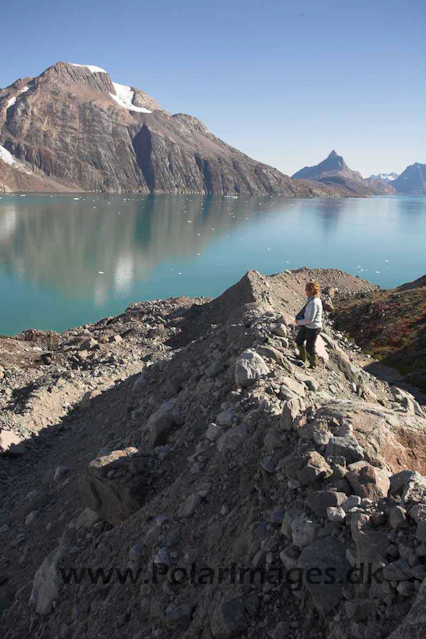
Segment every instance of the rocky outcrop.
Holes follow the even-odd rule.
[[[183,638],[322,639],[422,637],[426,569],[426,470],[424,465],[426,410],[407,392],[401,393],[364,370],[370,360],[326,319],[323,332],[323,348],[327,355],[316,369],[307,368],[296,358],[294,314],[299,310],[306,278],[316,277],[323,285],[362,294],[376,287],[339,271],[302,269],[267,277],[253,270],[216,300],[172,300],[133,304],[125,314],[59,335],[50,364],[41,363],[38,375],[26,359],[20,387],[14,369],[27,351],[15,348],[15,360],[3,360],[9,400],[1,416],[15,427],[31,420],[25,396],[29,387],[51,413],[47,399],[57,388],[57,404],[74,401],[60,421],[34,427],[24,458],[0,458],[0,481],[3,485],[0,533],[5,552],[0,559],[0,601],[4,639],[28,636],[121,637],[179,636]],[[10,341],[39,353],[49,336],[35,331]],[[85,383],[87,391],[101,390],[82,408],[81,393],[70,396],[70,386]],[[115,364],[122,377],[108,387],[101,378],[112,376]],[[138,375],[130,358],[137,352]]]
[[[328,184],[334,184],[342,186],[355,194],[371,195],[396,193],[392,185],[381,179],[372,177],[364,179],[360,173],[350,169],[342,157],[333,150],[326,159],[315,166],[303,168],[292,176],[294,179],[313,180]]]
[[[11,190],[58,191],[72,190],[113,192],[278,195],[293,197],[336,196],[350,194],[345,188],[295,181],[271,167],[255,161],[217,138],[196,118],[183,114],[171,115],[142,90],[113,83],[108,73],[101,69],[58,62],[37,77],[20,80],[0,92],[0,144],[9,163],[0,161],[0,185]]]

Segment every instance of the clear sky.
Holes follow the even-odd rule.
[[[35,76],[57,61],[97,65],[107,70],[114,81],[139,87],[158,99],[172,113],[183,112],[199,117],[214,134],[253,157],[290,174],[304,166],[318,163],[334,148],[350,166],[367,176],[371,173],[401,171],[409,164],[426,161],[426,4],[424,0],[201,0],[51,0],[25,0],[21,2],[9,2],[1,17],[0,87],[5,87],[20,77]]]

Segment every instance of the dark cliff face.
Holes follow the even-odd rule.
[[[293,179],[314,180],[327,184],[335,184],[344,187],[354,194],[365,195],[388,194],[395,193],[394,188],[383,180],[370,178],[364,179],[360,173],[349,168],[342,156],[340,156],[333,150],[326,159],[315,166],[309,167],[305,167],[293,175]]]
[[[0,146],[12,154],[13,164],[6,167],[0,156],[0,184],[14,191],[24,172],[40,185],[34,190],[52,190],[52,182],[58,181],[57,190],[71,189],[88,191],[131,192],[279,195],[305,197],[339,195],[347,195],[345,189],[293,180],[273,168],[257,162],[218,139],[197,118],[182,114],[171,115],[152,98],[139,89],[114,84],[108,74],[101,70],[59,62],[36,78],[20,80],[0,92]],[[20,175],[11,180],[10,173]],[[48,181],[49,188],[42,186]]]
[[[415,164],[408,166],[400,176],[392,182],[392,184],[398,192],[416,194],[426,194],[426,164],[416,163]]]

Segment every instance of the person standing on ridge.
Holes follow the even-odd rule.
[[[296,316],[296,323],[300,328],[296,340],[299,351],[299,358],[304,362],[308,359],[311,368],[315,368],[317,364],[317,356],[315,347],[316,341],[322,327],[322,315],[323,309],[320,297],[321,290],[318,282],[311,281],[306,284],[305,291],[308,298],[307,302],[300,312]]]

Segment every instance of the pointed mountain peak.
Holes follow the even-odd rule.
[[[335,150],[332,150],[327,159],[329,159],[339,157]]]

